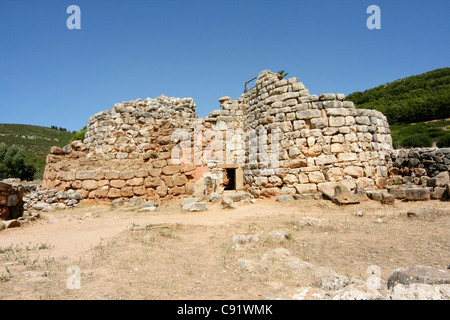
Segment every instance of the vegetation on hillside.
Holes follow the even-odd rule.
[[[23,149],[25,153],[25,164],[31,165],[37,169],[34,175],[34,179],[41,179],[45,168],[46,157],[49,153],[52,146],[57,146],[62,147],[66,145],[71,141],[72,133],[65,130],[55,129],[39,126],[15,124],[0,124],[0,142],[5,143],[7,147],[16,146]]]
[[[405,123],[409,123],[439,119],[444,119],[450,117],[450,68],[442,68],[421,74],[405,78],[361,92],[355,92],[347,96],[347,100],[353,101],[357,108],[371,109],[375,109],[383,113],[387,118],[390,124]]]
[[[450,126],[450,122],[445,119],[450,117],[450,68],[444,68],[401,79],[361,92],[355,92],[347,96],[347,100],[353,101],[357,108],[378,110],[386,116],[390,125],[394,147],[430,147],[434,145],[441,147],[450,147]],[[429,121],[438,119],[442,120],[429,122]]]
[[[450,120],[440,120],[438,121],[424,122],[409,124],[396,124],[390,125],[394,148],[405,147],[405,148],[414,147],[431,147],[434,143],[439,147],[450,147]]]

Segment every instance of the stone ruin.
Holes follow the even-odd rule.
[[[0,181],[0,220],[9,220],[16,219],[22,216],[24,211],[24,207],[23,196],[24,189],[20,186],[16,186],[5,182]]]
[[[190,98],[170,98],[163,95],[157,98],[116,103],[113,109],[94,114],[89,120],[84,141],[76,141],[63,148],[53,147],[47,159],[42,188],[80,193],[84,199],[107,200],[136,197],[152,200],[161,200],[187,196],[203,197],[226,192],[241,191],[259,197],[331,194],[338,183],[352,191],[359,186],[369,189],[385,188],[388,183],[393,148],[388,122],[383,114],[374,110],[356,109],[353,102],[345,100],[345,94],[329,94],[314,95],[296,78],[283,79],[281,75],[265,70],[260,73],[253,88],[234,100],[229,97],[219,98],[221,109],[212,111],[207,117],[198,118],[194,101]]]

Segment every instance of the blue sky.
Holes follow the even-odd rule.
[[[285,70],[289,75],[298,77],[313,94],[332,92],[349,94],[355,91],[361,91],[401,78],[449,66],[450,0],[421,1],[377,0],[316,0],[312,1],[290,0],[221,0],[107,0],[54,0],[50,1],[0,0],[0,123],[16,123],[64,127],[71,131],[81,129],[93,114],[113,107],[114,103],[148,97],[155,98],[162,94],[175,97],[192,97],[196,101],[198,117],[204,117],[211,111],[219,108],[218,99],[223,96],[237,98],[242,94],[245,82],[267,69],[274,71]],[[81,8],[81,30],[69,30],[66,25],[67,7],[74,4]],[[381,8],[381,30],[370,30],[366,27],[367,7],[373,4]]]

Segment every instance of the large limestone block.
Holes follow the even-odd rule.
[[[142,178],[134,178],[127,180],[126,183],[128,186],[140,186],[144,184],[144,179]]]
[[[86,190],[90,191],[94,190],[98,188],[98,181],[94,180],[83,180],[82,184],[82,188]]]
[[[125,186],[126,184],[127,183],[123,180],[111,180],[109,183],[110,186],[114,188],[118,188],[119,189]]]
[[[334,194],[332,198],[333,202],[340,205],[345,204],[355,204],[360,203],[360,197],[357,193],[352,193],[344,184],[340,183],[336,185]]]
[[[317,185],[312,183],[308,183],[310,184],[295,184],[294,186],[297,191],[298,194],[304,194],[317,192]]]
[[[419,283],[435,285],[440,284],[450,284],[450,272],[447,270],[434,267],[430,266],[424,266],[419,265],[410,267],[400,268],[393,271],[388,280],[387,285],[389,289],[399,284],[405,285],[409,285],[415,283]]]
[[[345,118],[341,116],[332,116],[330,117],[329,118],[329,126],[332,127],[339,127],[344,126],[345,122]]]
[[[308,173],[309,181],[312,183],[317,183],[324,182],[326,180],[324,175],[323,173],[319,171],[314,171],[316,172],[312,172]]]
[[[364,175],[364,171],[363,168],[356,166],[348,166],[343,170],[344,174],[352,176],[354,178],[362,177]]]
[[[79,180],[91,180],[95,179],[95,176],[96,172],[94,171],[79,171],[77,172],[76,173],[76,179]]]
[[[164,184],[161,178],[159,177],[147,177],[144,182],[145,187],[156,187],[164,185]]]
[[[121,197],[121,189],[115,188],[110,188],[110,189],[107,195],[108,198],[117,198]]]
[[[321,166],[335,163],[337,160],[335,156],[333,155],[319,155],[315,160],[317,166]]]
[[[300,111],[296,113],[297,119],[308,119],[317,118],[321,117],[320,110],[316,109],[310,109],[308,110]]]

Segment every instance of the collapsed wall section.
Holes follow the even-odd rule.
[[[62,148],[53,147],[48,157],[43,182],[43,189],[55,189],[61,191],[73,190],[82,195],[84,199],[104,199],[127,198],[136,196],[155,199],[193,193],[193,181],[198,179],[195,164],[188,165],[175,163],[172,157],[172,152],[177,143],[172,138],[176,130],[192,131],[192,120],[197,118],[196,107],[191,98],[180,99],[162,96],[155,99],[137,100],[116,104],[113,109],[93,115],[89,120],[84,141],[75,141],[69,146]]]

